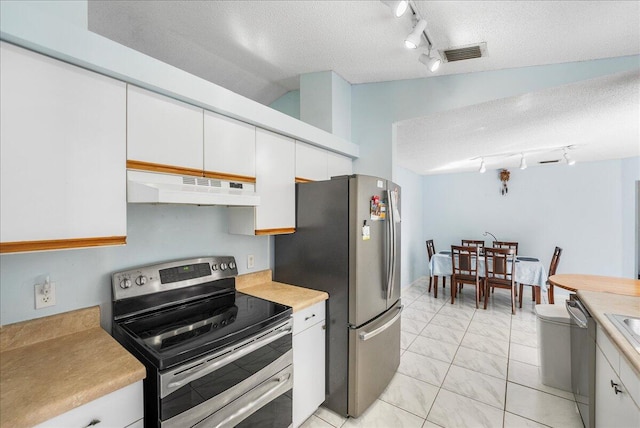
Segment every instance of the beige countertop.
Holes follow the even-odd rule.
[[[604,314],[616,314],[640,317],[640,297],[584,290],[578,290],[577,294],[595,320],[607,334],[634,368],[637,374],[640,376],[640,354],[630,343],[626,338],[610,320]]]
[[[146,375],[145,367],[100,327],[100,309],[97,306],[0,327],[0,426],[16,428],[33,426],[143,379]]]
[[[292,285],[272,281],[272,274],[271,270],[265,270],[259,272],[237,276],[236,279],[236,288],[243,293],[292,307],[294,312],[298,311],[313,305],[313,304],[327,300],[330,296],[325,292],[319,291]]]

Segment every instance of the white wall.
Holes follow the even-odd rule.
[[[0,256],[0,325],[46,316],[95,305],[101,305],[101,324],[109,330],[111,314],[111,273],[132,267],[171,260],[213,255],[231,255],[236,257],[239,273],[247,273],[246,256],[252,253],[255,257],[255,268],[250,271],[268,269],[271,265],[271,238],[264,236],[251,236],[229,235],[227,231],[227,208],[221,207],[127,204],[127,245],[125,246],[15,254],[4,254]],[[47,274],[56,285],[57,302],[55,306],[38,310],[34,310],[34,284],[42,281]]]
[[[557,273],[576,273],[621,276],[627,272],[622,266],[633,262],[635,252],[627,255],[623,250],[623,222],[623,211],[634,199],[623,193],[623,188],[632,188],[635,179],[622,174],[626,163],[637,165],[638,158],[631,160],[619,160],[579,163],[571,167],[564,164],[532,167],[525,170],[512,170],[508,184],[509,192],[505,197],[500,194],[501,183],[496,170],[489,170],[485,174],[473,173],[427,176],[423,178],[424,202],[424,234],[434,240],[438,252],[463,239],[485,239],[488,245],[493,238],[483,236],[483,232],[488,231],[496,235],[498,239],[518,241],[520,254],[539,257],[547,268],[555,245],[564,249]]]

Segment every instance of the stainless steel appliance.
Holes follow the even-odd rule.
[[[571,378],[572,390],[585,428],[595,428],[595,370],[596,348],[596,323],[577,296],[573,293],[565,303],[570,316],[571,330]]]
[[[368,408],[386,387],[395,373],[400,361],[400,316],[402,309],[400,302],[400,187],[389,181],[371,176],[353,175],[333,178],[327,181],[296,184],[296,233],[289,235],[278,235],[275,240],[275,259],[274,280],[328,292],[326,348],[326,399],[323,405],[342,415],[358,416]]]
[[[112,274],[113,308],[113,336],[146,366],[147,376],[144,382],[145,427],[289,427],[292,422],[292,329],[291,308],[235,291],[236,264],[233,257],[204,257],[140,267]]]

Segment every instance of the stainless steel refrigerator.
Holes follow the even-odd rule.
[[[333,177],[331,180],[296,184],[296,233],[289,235],[280,235],[275,237],[275,255],[274,280],[328,292],[326,344],[326,397],[324,406],[344,416],[358,417],[375,401],[386,387],[395,373],[400,361],[400,316],[402,309],[400,301],[400,187],[388,180],[364,175]]]

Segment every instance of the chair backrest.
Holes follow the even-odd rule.
[[[479,260],[478,262],[480,247],[472,246],[458,246],[452,245],[451,248],[452,270],[452,274],[458,276],[460,275],[465,276],[473,276],[478,278],[479,274],[478,268]]]
[[[429,239],[431,240],[426,240],[426,246],[427,250],[428,260],[432,260],[431,259],[435,253],[435,250],[433,240]]]
[[[514,248],[484,248],[485,266],[485,277],[489,282],[496,281],[505,284],[511,283],[512,287],[514,284],[516,265],[516,253]]]
[[[508,241],[493,241],[493,248],[511,248],[515,249],[517,255],[518,253],[518,242]]]
[[[462,242],[462,246],[474,246],[480,248],[484,247],[484,241],[482,240],[467,240],[463,239]]]
[[[562,252],[562,248],[556,246],[552,257],[548,275],[549,276],[555,275],[557,267],[559,263],[560,257]]]

